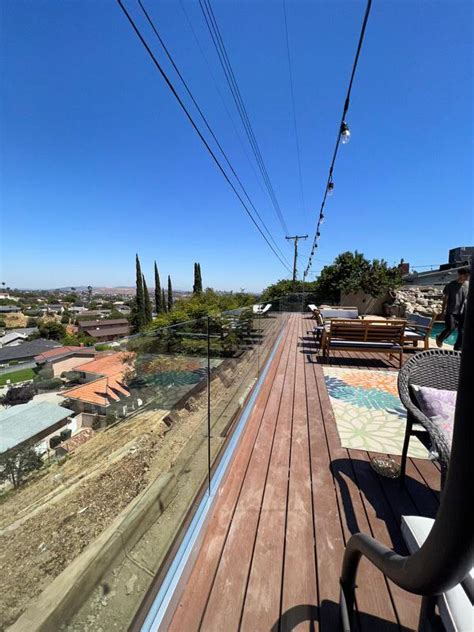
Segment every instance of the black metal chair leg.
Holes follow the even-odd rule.
[[[409,443],[412,431],[413,423],[410,417],[410,415],[408,412],[407,417],[406,428],[401,460],[400,469],[400,475],[399,479],[401,484],[404,484],[405,478],[407,457],[408,453]]]

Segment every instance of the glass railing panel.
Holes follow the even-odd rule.
[[[158,585],[197,507],[207,496],[211,472],[215,471],[244,408],[268,360],[288,315],[273,307],[264,313],[250,307],[188,321],[163,329],[153,330],[123,339],[97,354],[95,359],[64,374],[63,403],[74,418],[72,436],[58,436],[52,444],[47,437],[48,455],[40,469],[29,477],[27,484],[2,494],[0,509],[0,544],[4,543],[4,588],[11,597],[1,616],[4,628],[17,621],[18,629],[36,629],[38,613],[31,605],[36,597],[49,605],[51,629],[63,629],[127,630],[152,584]]]
[[[96,565],[84,590],[89,592],[79,609],[66,619],[71,629],[127,630],[153,580],[163,569],[170,551],[179,544],[187,518],[192,514],[208,488],[208,350],[207,317],[163,329],[134,336],[123,342],[115,352],[122,358],[123,368],[121,383],[109,384],[119,395],[122,387],[128,393],[111,402],[97,426],[97,433],[93,440],[108,446],[101,451],[96,450],[98,473],[82,485],[90,498],[81,502],[85,509],[73,522],[91,533],[91,539],[102,537],[91,564]],[[223,359],[216,357],[211,360],[211,367],[218,367]],[[92,520],[86,522],[89,510]]]

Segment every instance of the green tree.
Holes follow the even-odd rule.
[[[140,262],[137,253],[136,258],[136,294],[132,312],[132,323],[135,331],[138,331],[146,324],[145,304],[143,282],[143,277]]]
[[[36,390],[34,385],[31,381],[20,386],[14,387],[10,387],[7,391],[5,395],[0,398],[0,402],[3,406],[7,407],[22,404],[28,403],[33,398],[36,393]]]
[[[173,293],[171,279],[170,275],[168,275],[168,298],[167,296],[168,304],[168,312],[171,312],[173,308]]]
[[[64,325],[60,323],[53,321],[43,322],[39,325],[39,337],[54,340],[60,341],[66,334],[66,330]]]
[[[154,265],[154,272],[155,288],[154,292],[155,296],[155,309],[158,315],[162,312],[162,296],[160,278],[158,268],[155,260]]]
[[[143,277],[144,302],[145,318],[145,324],[151,323],[153,319],[152,312],[152,307],[150,299],[149,293],[144,275]]]
[[[374,297],[378,296],[389,289],[393,289],[399,286],[401,282],[401,275],[398,267],[389,267],[386,261],[376,259],[369,261],[362,253],[346,251],[338,255],[332,264],[323,268],[317,282],[318,291],[325,300],[339,301],[342,293],[352,293],[360,290]]]
[[[193,294],[201,294],[203,290],[202,283],[201,271],[199,263],[194,263],[194,275]]]
[[[8,450],[0,455],[0,482],[9,481],[12,483],[15,489],[19,487],[27,474],[41,467],[43,463],[41,455],[36,452],[32,445],[24,445]]]
[[[162,313],[166,313],[167,311],[167,306],[165,292],[164,287],[162,290],[162,298],[161,302],[162,308]]]

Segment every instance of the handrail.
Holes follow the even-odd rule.
[[[433,596],[451,589],[466,577],[473,564],[474,550],[474,514],[470,506],[472,502],[473,461],[472,456],[472,424],[474,413],[474,390],[471,385],[474,372],[474,294],[471,289],[467,301],[464,342],[462,351],[459,384],[456,406],[453,438],[450,463],[438,513],[428,538],[417,552],[408,556],[400,555],[366,534],[358,533],[351,537],[347,544],[344,556],[340,581],[341,587],[340,605],[343,632],[350,632],[353,614],[357,571],[361,557],[365,556],[388,578],[400,587],[410,592],[425,596]]]

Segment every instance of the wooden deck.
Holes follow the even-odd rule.
[[[339,576],[345,544],[351,534],[360,531],[369,533],[402,553],[406,552],[400,530],[400,519],[403,514],[435,515],[438,503],[439,471],[433,463],[423,460],[409,460],[406,486],[402,490],[398,482],[379,478],[369,466],[369,453],[341,448],[321,368],[310,331],[314,321],[300,315],[292,315],[253,410],[211,514],[198,552],[173,613],[169,613],[164,629],[176,632],[202,630],[208,632],[314,630],[332,632],[338,629]],[[357,624],[360,631],[417,630],[420,599],[401,590],[389,582],[366,560],[359,569],[357,597]],[[395,368],[384,355],[338,352],[330,361],[330,365],[380,369]]]

